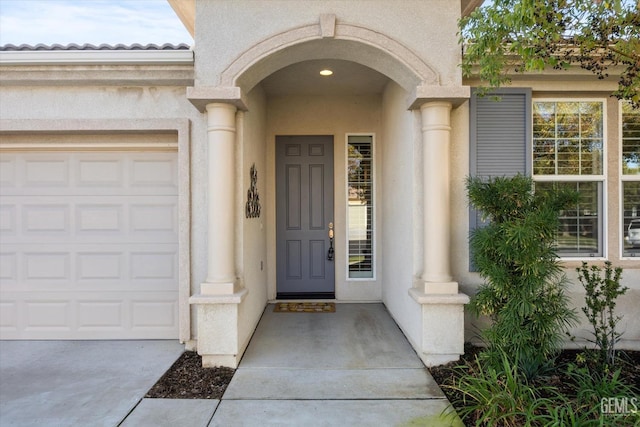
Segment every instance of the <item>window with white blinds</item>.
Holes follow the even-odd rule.
[[[347,135],[347,176],[348,186],[347,190],[348,258],[348,279],[374,279],[374,186],[373,163],[373,135]]]

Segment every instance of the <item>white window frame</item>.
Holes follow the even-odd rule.
[[[539,98],[533,97],[531,109],[531,138],[530,156],[532,164],[531,175],[534,182],[600,182],[601,192],[599,196],[599,206],[601,213],[599,224],[599,245],[601,245],[601,255],[593,256],[570,256],[558,254],[560,259],[568,261],[599,260],[606,260],[608,256],[607,233],[608,215],[607,204],[607,172],[608,164],[607,160],[608,156],[607,123],[607,103],[605,98],[575,98],[567,97]],[[573,102],[599,102],[602,106],[603,143],[602,154],[602,173],[599,175],[535,175],[534,160],[535,140],[533,134],[534,104],[544,102],[568,103]]]
[[[377,280],[377,214],[377,197],[376,190],[377,186],[376,171],[376,134],[373,132],[362,132],[358,133],[345,133],[345,146],[344,153],[345,165],[345,179],[344,183],[346,198],[346,210],[345,214],[346,234],[345,245],[346,249],[345,264],[345,276],[347,281],[360,282],[372,282]],[[371,189],[373,201],[372,206],[372,220],[373,224],[372,233],[372,277],[350,277],[349,274],[349,183],[348,171],[349,149],[349,136],[368,136],[372,138],[371,145],[371,177],[372,175]]]
[[[620,259],[623,260],[638,260],[640,257],[640,253],[636,256],[625,256],[625,247],[624,212],[624,182],[640,182],[640,174],[634,175],[627,175],[623,174],[623,165],[624,161],[623,156],[623,104],[625,101],[618,101],[618,127],[619,145],[618,149],[619,161],[618,167],[619,193],[619,208],[620,206],[619,218],[621,222],[619,227],[620,237],[619,241]]]

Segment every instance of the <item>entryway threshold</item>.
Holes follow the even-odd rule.
[[[267,301],[267,305],[280,303],[299,302],[323,303],[327,303],[331,302],[342,305],[347,304],[384,304],[379,300],[343,300],[326,298],[322,299],[315,299],[303,298],[289,299],[275,298]]]
[[[335,299],[335,292],[323,292],[309,293],[291,292],[285,293],[277,292],[277,299],[290,300],[307,299],[311,300],[328,299]]]

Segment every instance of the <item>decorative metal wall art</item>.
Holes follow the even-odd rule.
[[[250,170],[250,187],[247,193],[246,212],[246,218],[260,218],[261,208],[257,186],[257,171],[254,163]]]

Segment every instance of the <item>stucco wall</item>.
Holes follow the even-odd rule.
[[[395,83],[389,83],[384,93],[382,114],[384,125],[383,137],[385,141],[379,152],[383,160],[382,183],[383,202],[382,206],[383,228],[382,235],[383,249],[383,301],[398,324],[416,348],[421,348],[422,326],[422,307],[411,298],[408,292],[413,285],[414,278],[419,275],[421,266],[416,261],[422,259],[421,238],[422,199],[419,195],[422,172],[417,159],[421,159],[422,153],[415,127],[420,120],[419,116],[403,107],[407,95],[405,91]]]
[[[259,320],[267,301],[267,274],[266,231],[267,218],[265,204],[267,170],[266,165],[266,146],[265,142],[266,122],[266,98],[261,88],[257,87],[249,94],[248,98],[252,107],[250,111],[241,113],[238,155],[242,157],[237,162],[242,165],[242,170],[238,170],[237,179],[240,211],[238,215],[241,230],[237,240],[237,270],[242,279],[244,286],[250,291],[240,306],[238,341],[243,348],[247,344]],[[259,218],[246,218],[245,211],[245,205],[247,201],[247,192],[251,184],[249,172],[253,164],[257,172],[257,185],[261,206],[261,214]]]
[[[217,86],[221,73],[240,55],[254,45],[277,34],[302,26],[319,23],[321,14],[335,14],[337,22],[357,25],[383,34],[403,44],[422,58],[441,76],[440,85],[460,85],[460,73],[458,67],[460,52],[457,42],[457,20],[460,14],[460,2],[447,0],[407,0],[392,2],[383,0],[313,1],[294,2],[283,0],[256,1],[238,0],[197,1],[195,45],[199,47],[196,59],[196,85]],[[322,52],[317,52],[318,58],[322,57]]]
[[[141,119],[168,118],[194,118],[200,115],[185,98],[184,87],[122,86],[59,87],[53,86],[29,87],[12,86],[1,88],[0,107],[3,120],[16,119]]]

